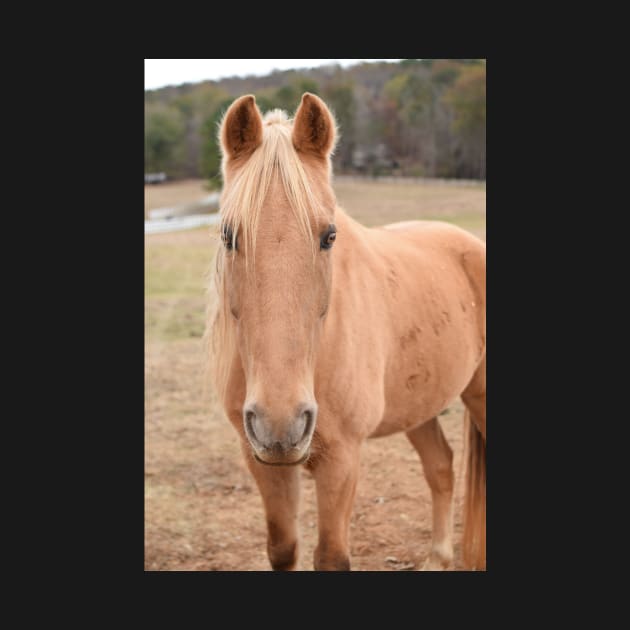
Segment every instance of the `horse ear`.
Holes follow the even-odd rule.
[[[303,94],[300,104],[295,114],[292,138],[295,148],[299,151],[310,152],[322,157],[328,157],[333,150],[336,140],[336,124],[334,118],[325,103],[317,96],[308,92]]]
[[[234,158],[248,155],[252,152],[262,143],[263,133],[263,127],[262,118],[253,95],[247,95],[239,98],[230,105],[223,119],[220,135],[223,154],[230,158]]]

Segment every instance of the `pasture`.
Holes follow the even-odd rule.
[[[204,400],[202,391],[203,351],[201,339],[204,330],[206,277],[218,240],[207,227],[188,231],[145,236],[145,570],[270,570],[266,549],[266,530],[260,496],[242,458],[236,433],[219,408],[212,392]],[[353,570],[395,570],[418,569],[428,554],[431,537],[431,498],[417,453],[402,433],[390,437],[368,441],[363,448],[361,475],[351,525],[351,557]],[[486,185],[454,186],[425,183],[388,183],[337,178],[334,185],[339,204],[358,220],[368,226],[413,219],[437,219],[452,222],[485,239]],[[439,420],[453,451],[457,479],[454,512],[455,570],[460,568],[463,408],[459,400]],[[301,569],[311,570],[317,523],[314,485],[303,469],[301,512]],[[148,208],[193,201],[208,194],[200,180],[145,187],[145,219]]]
[[[207,186],[207,182],[199,179],[188,179],[172,182],[168,182],[156,185],[145,185],[144,216],[145,220],[149,218],[149,211],[157,208],[170,207],[181,204],[195,202],[208,195],[211,191]]]

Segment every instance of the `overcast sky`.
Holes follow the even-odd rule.
[[[310,68],[328,64],[337,63],[344,67],[363,62],[371,62],[380,61],[397,62],[401,59],[388,59],[384,60],[374,59],[145,59],[145,89],[154,89],[170,85],[177,85],[187,82],[193,83],[208,80],[214,80],[226,77],[254,75],[262,76],[268,74],[275,69],[284,70],[302,68]]]

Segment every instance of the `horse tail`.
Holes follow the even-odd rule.
[[[484,438],[470,418],[470,413],[467,408],[465,412],[466,452],[466,474],[464,504],[464,520],[462,550],[464,563],[467,569],[478,569],[485,570],[486,566],[486,444]]]

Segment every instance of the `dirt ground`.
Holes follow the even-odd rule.
[[[145,236],[145,570],[241,570],[270,570],[266,554],[266,533],[261,500],[254,482],[244,464],[235,430],[224,416],[211,392],[205,400],[202,390],[203,353],[201,339],[204,314],[204,274],[212,258],[214,243],[205,228],[186,232]],[[363,451],[360,479],[351,522],[351,570],[383,571],[420,568],[429,551],[431,538],[431,498],[418,456],[403,434],[366,441]],[[454,519],[455,570],[461,570],[461,534],[463,406],[458,400],[439,420],[453,451],[456,476]],[[485,239],[485,189],[471,189],[467,202],[461,188],[454,190],[450,205],[447,194],[440,201],[448,217]],[[317,539],[314,481],[303,469],[300,523],[300,570],[312,570],[312,558]],[[375,188],[367,191],[357,185],[348,187],[344,207],[367,225],[408,218],[409,190],[393,201],[398,210],[384,216],[382,204],[369,211],[370,204],[355,205],[357,199],[373,197]],[[436,208],[429,195],[426,207],[416,201],[416,218],[434,218],[426,208]],[[385,201],[397,192],[380,188]]]

